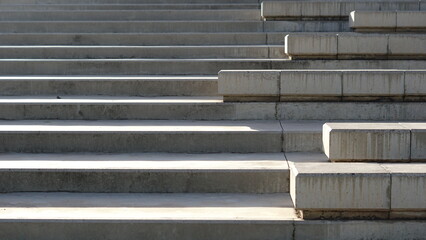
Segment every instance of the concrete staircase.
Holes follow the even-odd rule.
[[[319,192],[313,183],[349,175],[346,187],[366,175],[364,168],[354,173],[354,167],[345,165],[337,170],[323,153],[323,124],[329,120],[417,121],[426,119],[423,80],[406,81],[411,72],[421,79],[426,62],[423,58],[396,59],[380,58],[340,60],[337,56],[333,60],[318,58],[293,60],[284,47],[286,35],[293,32],[332,33],[350,31],[347,15],[354,10],[420,10],[424,3],[407,1],[395,3],[354,4],[338,2],[339,12],[324,15],[324,11],[302,12],[311,2],[278,1],[272,6],[276,11],[281,4],[295,4],[300,14],[266,17],[266,5],[256,0],[17,0],[0,0],[0,230],[0,239],[108,239],[394,239],[425,239],[426,234],[423,210],[422,184],[404,194],[420,192],[413,202],[395,201],[398,213],[388,221],[391,209],[389,188],[403,189],[407,183],[390,185],[391,177],[407,173],[395,166],[372,165],[374,171],[382,170],[380,192],[364,199],[372,191],[354,191],[341,201],[331,201],[337,195],[326,186]],[[386,71],[401,77],[394,80],[402,87],[393,95],[382,94],[380,85],[347,101],[343,87],[332,93],[323,92],[332,74],[338,72],[342,84],[344,75],[357,73],[341,69],[401,69],[405,71]],[[318,73],[325,82],[314,88],[302,88],[290,80],[300,74]],[[348,214],[341,209],[372,204],[375,195],[380,197],[376,205],[360,209],[370,211],[365,215]],[[419,164],[407,172],[419,182],[424,180],[424,164]],[[388,79],[375,70],[379,83],[387,84]],[[408,212],[415,212],[420,220],[414,220]],[[296,92],[284,92],[286,84]],[[354,195],[365,200],[360,205]],[[341,195],[345,188],[339,188],[337,194]],[[320,205],[329,199],[331,205]]]

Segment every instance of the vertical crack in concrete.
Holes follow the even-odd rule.
[[[281,152],[284,152],[284,129],[282,123],[282,121],[280,120],[277,121],[279,122],[281,129]]]

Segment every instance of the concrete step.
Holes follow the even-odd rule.
[[[176,3],[183,4],[195,4],[193,3],[200,4],[225,4],[229,3],[238,4],[246,3],[257,4],[259,0],[85,0],[74,0],[70,3],[70,1],[62,0],[15,0],[17,1],[9,0],[2,0],[0,3],[2,4],[72,4],[76,5],[85,4],[141,4],[173,4],[171,3],[178,4]]]
[[[206,46],[3,46],[0,46],[0,58],[18,59],[22,58],[27,59],[81,59],[136,58],[163,58],[174,59],[197,58],[285,58],[283,45],[248,45]]]
[[[0,76],[0,91],[3,96],[34,96],[45,95],[66,96],[79,95],[94,96],[98,95],[111,96],[143,96],[147,97],[158,96],[217,96],[217,76],[211,76],[207,75],[199,76],[173,76],[169,75],[155,76],[133,76],[129,75],[123,76],[104,76],[98,75],[96,76]]]
[[[387,164],[373,163],[329,163],[325,155],[318,153],[287,153],[286,157],[289,162],[291,172],[290,176],[291,186],[290,190],[296,209],[300,212],[304,219],[424,219],[426,206],[426,195],[424,189],[426,185],[426,164],[414,163]]]
[[[257,193],[283,193],[288,192],[289,184],[288,180],[289,174],[288,166],[282,153],[272,154],[168,154],[161,153],[147,154],[89,154],[0,154],[0,163],[1,180],[4,184],[0,188],[0,192],[83,192],[126,193]]]
[[[52,234],[60,233],[63,239],[68,239],[72,236],[81,239],[139,239],[141,235],[154,239],[254,239],[277,239],[291,236],[293,231],[292,222],[297,218],[288,194],[210,194],[116,194],[64,193],[15,193],[2,196],[0,203],[4,209],[0,219],[1,237],[12,239],[31,236],[32,239],[53,239]],[[17,232],[8,227],[12,223],[21,230]],[[32,226],[40,226],[37,231],[31,230]],[[26,217],[22,216],[22,211],[26,212]]]
[[[315,32],[330,32],[349,31],[348,23],[344,21],[271,21],[267,22],[259,21],[197,21],[192,21],[1,21],[0,24],[1,33],[159,33],[172,32],[176,33],[187,32],[298,32],[302,31]]]
[[[71,152],[114,152],[119,153],[142,152],[210,153],[225,152],[245,153],[268,152],[282,152],[282,131],[279,121],[168,121],[164,120],[148,121],[61,121],[0,121],[0,139],[1,145],[0,152],[54,153]]]
[[[174,3],[162,4],[152,3],[150,4],[0,4],[0,10],[5,11],[27,10],[31,11],[38,10],[44,11],[49,10],[177,10],[200,9],[259,9],[260,7],[258,3],[254,4],[249,3],[245,4],[234,4],[212,3],[187,4],[179,3]]]
[[[260,11],[257,9],[247,9],[241,10],[234,9],[216,10],[119,10],[84,10],[66,11],[62,10],[50,11],[1,11],[0,20],[5,21],[85,21],[89,20],[96,21],[105,21],[144,20],[214,20],[260,20]]]
[[[282,102],[277,104],[277,115],[279,119],[286,120],[348,120],[357,121],[361,120],[366,121],[423,121],[426,117],[426,104],[423,102]]]
[[[407,162],[426,161],[426,122],[415,122],[409,123],[405,122],[399,123],[390,122],[378,123],[338,123],[328,122],[323,127],[323,136],[324,152],[331,161],[345,161],[366,162],[370,161],[383,162]]]
[[[139,46],[143,45],[152,46],[185,45],[283,45],[285,33],[274,33],[270,32],[266,33],[257,32],[241,32],[239,33],[77,33],[8,33],[0,34],[0,43],[3,45],[101,45],[118,46],[122,45]]]
[[[369,70],[365,69],[361,70],[258,70],[224,70],[219,72],[219,80],[218,85],[219,95],[223,95],[225,101],[341,101],[424,101],[426,96],[426,83],[422,80],[426,78],[426,71],[422,70],[413,71],[407,70]]]
[[[122,240],[137,240],[142,235],[154,240],[177,239],[234,240],[263,239],[268,240],[283,239],[328,239],[332,240],[343,239],[353,240],[366,239],[415,239],[426,234],[424,221],[389,220],[385,221],[346,221],[302,220],[296,216],[289,194],[132,194],[46,193],[10,193],[1,195],[0,201],[2,212],[0,224],[0,237],[7,239],[31,238],[37,240],[57,240],[59,235],[64,240],[78,239],[87,240]]]
[[[328,60],[304,60],[294,61],[286,59],[86,59],[0,59],[0,74],[4,75],[109,75],[216,75],[220,70],[239,69],[422,69],[426,68],[426,61],[422,60],[408,60],[404,61],[392,60],[347,60],[343,61],[339,60],[332,61]]]
[[[367,11],[354,11],[350,13],[349,23],[350,27],[356,31],[361,32],[381,31],[396,32],[412,31],[416,32],[425,32],[426,30],[426,9],[420,11],[385,11],[381,12]]]
[[[223,103],[222,97],[112,97],[73,96],[22,96],[18,97],[0,97],[0,119],[7,120],[116,120],[272,120],[276,119],[275,110],[275,104],[271,103]]]
[[[262,1],[262,17],[268,20],[287,19],[347,19],[351,11],[360,11],[364,10],[373,11],[383,11],[396,10],[400,11],[415,10],[420,10],[420,1],[407,0],[401,1],[397,0],[393,1],[361,1],[348,0],[344,1]]]
[[[285,37],[285,53],[293,59],[402,59],[426,59],[426,35],[422,34],[370,34],[348,33],[329,34],[319,33],[307,34],[290,34]]]

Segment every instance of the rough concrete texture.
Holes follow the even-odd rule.
[[[321,153],[286,153],[286,158],[289,162],[290,168],[290,193],[297,209],[301,210],[304,218],[319,219],[323,218],[338,219],[368,219],[372,218],[393,219],[424,219],[426,206],[424,190],[425,186],[425,171],[426,164],[420,163],[415,164],[411,163],[332,163],[327,161],[327,157]],[[376,205],[377,209],[367,209]]]
[[[413,10],[419,10],[419,1],[341,1],[337,2],[333,1],[262,1],[262,17],[266,19],[285,19],[289,20],[303,18],[325,19],[329,18],[333,18],[337,19],[346,18],[351,11],[368,10],[370,11],[375,10],[398,10],[402,11]]]
[[[420,34],[407,33],[395,34],[373,34],[351,33],[340,33],[336,34],[326,33],[310,33],[298,34],[290,33],[286,39],[286,44],[291,42],[292,37],[297,37],[297,45],[288,45],[286,52],[292,59],[308,59],[312,58],[319,59],[327,59],[331,58],[336,59],[402,59],[425,59],[425,52],[421,51],[424,47],[426,43],[424,35]],[[325,38],[332,36],[337,37],[337,41],[330,44],[337,44],[328,46],[321,45],[321,37]],[[323,54],[318,54],[320,52]]]
[[[398,123],[326,123],[323,127],[323,137],[324,151],[331,161],[410,161],[410,130]]]
[[[395,31],[423,31],[426,27],[426,13],[422,11],[359,11],[351,12],[349,20],[349,26],[357,31],[370,31],[374,30]]]
[[[0,192],[51,192],[55,191],[82,192],[143,192],[147,193],[152,192],[177,193],[181,192],[194,193],[208,192],[253,193],[279,193],[288,192],[288,166],[282,153],[272,154],[167,154],[163,153],[141,154],[0,154],[0,178],[3,183],[0,188]]]

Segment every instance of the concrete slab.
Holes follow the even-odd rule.
[[[279,101],[279,87],[280,71],[276,70],[247,71],[237,71],[233,70],[231,71],[219,71],[218,89],[219,95],[223,95],[225,101],[251,101],[255,100],[262,101]]]
[[[353,98],[360,97],[364,98],[365,100],[369,100],[374,99],[380,97],[386,97],[398,99],[402,99],[404,92],[404,72],[398,71],[395,72],[391,71],[377,71],[379,72],[370,71],[366,72],[362,71],[348,71],[343,74],[342,85],[343,97],[349,100]]]
[[[392,177],[392,186],[391,191],[392,195],[391,204],[391,218],[416,218],[415,216],[422,212],[426,212],[426,192],[424,191],[426,188],[426,164],[419,164],[411,163],[409,164],[383,164],[382,166],[390,172]]]
[[[0,188],[0,192],[65,192],[132,193],[209,193],[213,192],[220,193],[278,193],[288,192],[288,181],[289,175],[288,166],[283,154],[174,154],[160,153],[128,154],[8,154],[2,153],[0,157],[0,179],[4,183]]]
[[[324,123],[323,121],[281,121],[283,132],[283,152],[318,152],[322,151],[321,138],[322,134],[321,132],[321,128]]]
[[[324,151],[331,161],[410,161],[410,130],[407,128],[397,123],[326,123],[323,127],[323,137]]]
[[[1,152],[29,152],[33,153],[72,152],[183,152],[263,152],[282,152],[282,143],[281,139],[282,133],[281,127],[278,121],[163,121],[159,120],[153,121],[122,121],[13,121],[4,121],[0,123]]]
[[[413,161],[426,161],[426,123],[424,122],[419,122],[417,123],[401,123],[402,126],[407,128],[410,129],[411,133],[411,142],[410,146],[411,150],[410,155],[410,160]]]
[[[374,31],[378,29],[395,29],[397,26],[397,17],[396,12],[376,11],[351,11],[349,19],[349,26],[357,31],[369,31],[373,30]]]
[[[352,56],[356,56],[364,58],[367,58],[372,55],[377,58],[379,56],[384,56],[388,54],[388,35],[379,34],[370,34],[366,35],[352,34],[338,34],[338,52],[339,58],[352,58]]]
[[[285,53],[292,57],[301,56],[313,58],[317,57],[324,58],[335,58],[337,54],[337,35],[333,34],[328,35],[326,34],[317,35],[299,34],[288,34],[285,38]]]
[[[412,71],[407,71],[405,74],[405,87],[404,85],[405,90],[404,97],[408,100],[420,100],[425,98],[426,88],[426,82],[423,80],[426,79],[426,73],[422,72]]]
[[[352,218],[366,217],[362,212],[370,212],[373,216],[380,217],[381,214],[376,215],[372,212],[388,211],[390,208],[390,196],[387,192],[391,185],[390,174],[377,163],[334,163],[324,162],[324,155],[320,153],[306,153],[297,155],[293,154],[285,154],[290,164],[290,193],[295,204],[296,209],[303,210],[305,219],[312,217],[304,212],[324,212],[319,214],[317,218],[329,218],[328,212],[352,212]],[[317,158],[319,161],[310,160]]]
[[[339,100],[342,95],[342,73],[337,71],[285,71],[281,71],[280,93],[281,101],[289,101],[296,100],[294,101],[307,100]]]

